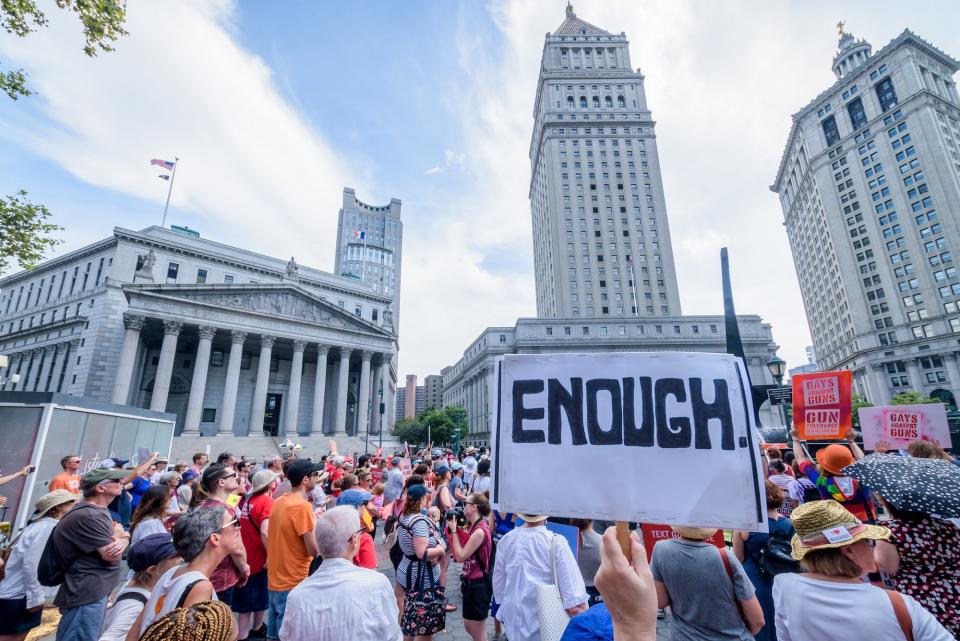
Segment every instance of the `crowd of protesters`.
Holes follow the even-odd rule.
[[[58,641],[185,639],[215,641],[261,639],[290,641],[374,639],[428,641],[446,626],[446,615],[460,607],[466,634],[474,641],[488,641],[488,621],[493,616],[496,640],[535,641],[555,633],[540,627],[559,623],[563,641],[656,639],[656,621],[670,612],[673,639],[824,641],[847,638],[941,640],[960,634],[960,529],[941,514],[922,510],[862,481],[854,469],[876,457],[896,457],[884,442],[867,458],[850,432],[845,443],[830,443],[811,453],[793,432],[792,447],[763,449],[768,533],[730,531],[728,548],[715,545],[716,528],[674,526],[675,538],[657,543],[649,563],[638,533],[632,533],[629,561],[611,527],[602,532],[592,521],[498,512],[491,503],[490,452],[470,447],[458,455],[440,448],[388,456],[346,456],[333,451],[317,459],[274,456],[257,463],[224,452],[212,463],[204,453],[171,467],[156,454],[137,465],[109,458],[81,477],[79,456],[65,456],[25,527],[0,556],[0,641],[22,641],[40,622],[45,602],[59,609]],[[957,461],[935,443],[914,442],[901,455],[956,470]],[[548,527],[550,520],[576,527],[576,551]],[[543,586],[555,586],[557,603],[553,623],[544,620]],[[460,603],[450,603],[449,565],[458,568]],[[393,563],[393,579],[378,571],[378,551]],[[32,473],[28,468],[0,480],[0,484]]]

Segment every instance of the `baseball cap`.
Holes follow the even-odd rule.
[[[451,468],[453,471],[457,471],[463,468],[463,465],[459,462],[456,461],[452,463]]]
[[[371,500],[373,495],[370,492],[363,490],[353,488],[343,491],[337,501],[337,506],[346,505],[354,507],[358,507]]]
[[[108,458],[100,461],[99,467],[106,468],[121,468],[130,461],[126,459],[112,458]]]
[[[197,472],[192,469],[188,468],[181,476],[181,482],[185,483],[196,478],[200,476]]]
[[[286,475],[293,487],[301,485],[303,479],[309,476],[315,472],[323,470],[324,465],[307,460],[297,460],[287,467]]]
[[[425,485],[413,485],[407,489],[407,497],[416,500],[421,499],[422,497],[431,492]]]
[[[449,469],[446,464],[438,464],[434,469],[435,474],[441,476],[449,471]]]
[[[80,487],[86,489],[93,487],[102,482],[108,480],[121,480],[129,476],[129,472],[118,469],[110,469],[100,467],[89,472],[80,479]]]
[[[155,533],[146,536],[130,547],[127,558],[127,563],[130,569],[135,572],[143,571],[165,559],[178,556],[172,537],[169,533]]]
[[[393,466],[399,466],[401,462],[402,458],[398,456],[394,456],[389,463]]]

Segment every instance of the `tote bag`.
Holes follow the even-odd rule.
[[[562,543],[562,537],[552,534],[550,549],[551,569],[551,584],[545,585],[538,585],[536,594],[537,604],[537,611],[541,641],[560,641],[569,622],[569,618],[564,607],[557,583],[556,549],[558,541]]]

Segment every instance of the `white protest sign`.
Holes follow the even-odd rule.
[[[498,361],[495,383],[493,499],[501,511],[596,519],[718,527],[767,532],[764,484],[753,417],[752,398],[741,360],[729,354],[666,352],[635,353],[507,355]]]
[[[865,407],[859,409],[860,425],[866,450],[874,450],[878,441],[887,441],[895,449],[902,449],[907,447],[911,441],[921,439],[934,441],[945,447],[951,447],[951,442],[945,407],[942,403]]]

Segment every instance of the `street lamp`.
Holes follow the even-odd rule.
[[[768,369],[778,385],[782,385],[782,381],[786,371],[786,362],[782,359],[775,355],[767,361],[766,365]]]
[[[774,354],[767,362],[766,366],[779,387],[782,386],[784,376],[786,372],[786,362]],[[780,413],[784,426],[787,431],[787,440],[791,440],[789,433],[789,427],[785,408],[782,402],[780,404]]]

